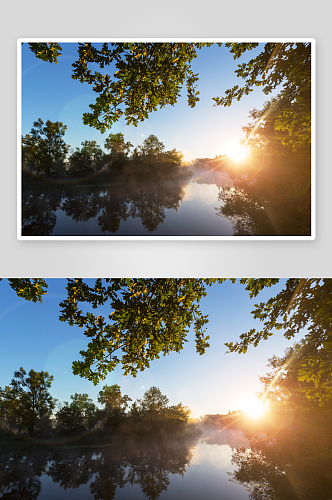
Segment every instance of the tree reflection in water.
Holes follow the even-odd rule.
[[[307,236],[311,234],[311,208],[310,185],[310,154],[307,155],[305,164],[303,167],[303,159],[297,164],[298,158],[289,154],[289,156],[280,158],[274,158],[254,156],[245,166],[245,173],[237,172],[229,170],[229,176],[233,182],[233,187],[228,186],[220,188],[218,198],[221,204],[217,211],[217,215],[228,218],[234,225],[234,236],[257,236],[261,235],[268,236]]]
[[[30,451],[20,452],[16,451],[12,452],[5,452],[0,449],[0,498],[6,500],[17,500],[21,499],[28,500],[33,500],[37,499],[41,491],[41,481],[40,477],[45,470],[47,462],[47,454],[40,455]]]
[[[41,475],[45,474],[51,477],[53,482],[58,484],[64,489],[75,489],[90,482],[89,489],[95,500],[107,500],[115,498],[117,488],[123,488],[126,484],[139,485],[143,494],[150,500],[157,500],[170,484],[169,474],[179,474],[183,476],[192,457],[191,449],[197,444],[198,436],[174,441],[168,440],[157,443],[136,442],[129,445],[109,446],[94,449],[88,448],[64,448],[40,449],[36,451],[0,451],[1,474],[0,479],[0,498],[33,500],[37,499],[42,489]]]
[[[143,226],[150,233],[156,230],[166,217],[166,209],[178,210],[184,194],[184,187],[189,183],[189,176],[183,174],[163,176],[157,173],[151,173],[147,175],[134,175],[118,176],[117,182],[110,185],[92,186],[52,185],[41,182],[26,183],[23,190],[22,209],[22,236],[39,235],[43,236],[52,234],[56,223],[56,211],[59,207],[76,222],[85,221],[98,217],[97,224],[104,233],[109,232],[115,234],[119,229],[121,221],[125,221],[130,217],[140,219]]]
[[[45,186],[40,183],[36,183],[28,189],[23,189],[22,206],[22,235],[46,236],[52,233],[56,223],[56,211],[61,201],[62,189],[58,186],[49,184],[45,190]]]
[[[64,219],[56,226],[57,214],[63,213],[77,223],[91,221],[86,227],[78,226],[73,231],[74,235],[116,234],[125,231],[133,231],[127,226],[120,228],[121,223],[129,220],[138,219],[145,230],[152,234],[165,221],[167,209],[177,211],[184,197],[185,191],[191,177],[188,171],[181,169],[178,173],[152,170],[148,172],[120,172],[100,185],[54,184],[42,182],[23,182],[23,203],[22,210],[23,220],[22,235],[27,236],[65,235],[69,233]],[[288,152],[286,156],[252,156],[240,170],[236,170],[230,161],[212,160],[200,167],[199,163],[192,171],[196,184],[210,184],[219,187],[218,199],[221,205],[211,212],[211,221],[216,215],[229,220],[233,225],[233,236],[309,236],[311,231],[310,162],[310,154],[304,157]],[[135,234],[140,231],[139,224],[133,228]],[[181,218],[184,214],[179,214],[180,223],[186,224]],[[196,229],[199,235],[200,229],[198,221]],[[219,225],[215,230],[218,236]],[[195,210],[195,203],[190,210]]]
[[[327,446],[325,442],[320,443],[309,433],[298,433],[292,429],[283,429],[271,439],[256,441],[252,438],[250,444],[250,449],[239,448],[233,453],[232,462],[236,467],[235,471],[230,474],[231,480],[248,486],[251,500],[330,500],[332,496],[332,461],[331,446]]]

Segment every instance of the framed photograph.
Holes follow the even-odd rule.
[[[19,240],[38,239],[149,240],[186,239],[223,240],[274,239],[315,240],[315,39],[18,39],[18,128],[17,132],[18,182],[17,191],[18,207],[17,236]]]

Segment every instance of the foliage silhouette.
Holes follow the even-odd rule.
[[[137,126],[138,122],[146,120],[151,112],[177,102],[182,88],[186,84],[188,106],[194,107],[199,100],[197,88],[198,74],[194,74],[191,68],[191,63],[197,56],[197,52],[204,47],[211,47],[213,43],[147,43],[105,43],[99,48],[91,43],[78,43],[78,58],[73,64],[73,73],[72,78],[90,84],[97,95],[96,102],[89,105],[91,112],[83,114],[83,123],[103,132],[123,117],[127,123]],[[311,42],[288,42],[286,43],[265,43],[260,53],[248,62],[240,64],[235,72],[237,76],[245,80],[245,84],[242,88],[237,85],[225,91],[225,98],[213,97],[214,105],[230,106],[234,99],[238,100],[252,92],[255,87],[262,87],[263,92],[267,94],[282,85],[278,97],[280,104],[277,127],[292,134],[299,129],[307,128],[310,118],[307,111],[311,93]],[[60,44],[37,43],[29,43],[30,48],[38,58],[51,63],[56,61],[62,50]],[[241,43],[229,42],[225,44],[236,60],[244,53],[258,47],[258,43]],[[90,68],[91,64],[97,64],[102,71],[107,66],[113,74],[103,74]],[[296,110],[289,111],[289,106],[296,103]]]
[[[131,399],[129,396],[125,395],[122,396],[120,386],[116,385],[109,386],[105,385],[101,391],[99,391],[98,402],[104,405],[104,410],[102,411],[103,417],[103,423],[104,427],[113,429],[119,427],[123,423],[127,416],[125,413],[128,403]]]
[[[76,393],[70,397],[72,399],[71,403],[65,402],[56,415],[57,427],[57,432],[63,435],[75,435],[92,428],[97,424],[100,417],[99,411],[98,411],[96,406],[88,396],[88,394],[78,394]]]
[[[140,176],[158,172],[164,179],[178,175],[183,155],[175,149],[165,152],[165,146],[156,136],[151,134],[146,138],[141,146],[136,147],[130,155],[131,142],[124,142],[123,133],[111,134],[106,138],[104,146],[111,153],[105,153],[95,141],[86,140],[81,143],[81,148],[71,149],[71,155],[67,158],[70,146],[66,145],[62,138],[67,127],[60,122],[52,123],[49,119],[43,128],[44,122],[39,118],[31,132],[22,138],[22,170],[23,192],[32,185],[31,178],[50,181],[54,179],[64,184],[67,180],[90,185],[92,180],[105,185],[109,184],[110,180],[114,181],[120,173],[130,176]]]
[[[98,171],[103,167],[105,160],[105,156],[101,148],[97,145],[96,141],[90,141],[86,140],[81,143],[82,149],[76,148],[69,158],[69,166],[68,175],[75,177],[83,177],[91,174]]]

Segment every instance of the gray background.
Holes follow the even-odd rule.
[[[1,244],[0,275],[6,277],[129,276],[278,276],[331,276],[331,203],[330,188],[332,176],[331,161],[331,54],[330,35],[331,3],[325,0],[305,1],[301,0],[271,1],[183,1],[163,0],[127,2],[111,1],[32,1],[11,0],[2,2],[1,56],[1,182],[0,190]],[[270,38],[275,37],[316,38],[317,111],[316,164],[317,181],[316,186],[316,241],[85,241],[17,241],[17,195],[16,120],[17,111],[16,94],[16,40],[25,37],[105,37],[187,37],[236,38],[253,37]]]

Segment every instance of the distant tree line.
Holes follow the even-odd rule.
[[[180,167],[183,155],[175,149],[165,152],[165,146],[155,135],[151,134],[144,140],[142,145],[135,147],[131,154],[129,149],[134,147],[130,142],[125,142],[123,133],[109,134],[104,143],[107,154],[103,151],[96,141],[85,140],[80,147],[73,150],[63,139],[67,126],[60,122],[52,122],[48,119],[45,124],[40,117],[34,124],[29,134],[22,136],[22,163],[23,171],[31,171],[42,176],[58,178],[80,178],[98,174],[107,174],[118,171],[128,165],[132,171],[136,167],[142,172],[161,168],[165,171],[175,171]]]
[[[87,394],[72,394],[70,402],[65,402],[55,411],[57,400],[53,398],[49,390],[54,377],[47,372],[37,372],[32,369],[27,373],[22,367],[14,373],[14,377],[9,385],[0,389],[0,427],[14,430],[18,433],[27,433],[31,435],[52,436],[72,436],[96,429],[106,433],[124,427],[128,429],[133,428],[138,432],[148,432],[152,430],[177,430],[185,428],[191,411],[181,403],[170,407],[168,398],[155,386],[146,391],[142,398],[137,400],[129,408],[129,403],[133,400],[127,395],[122,395],[119,385],[105,385],[98,395],[99,408]]]

